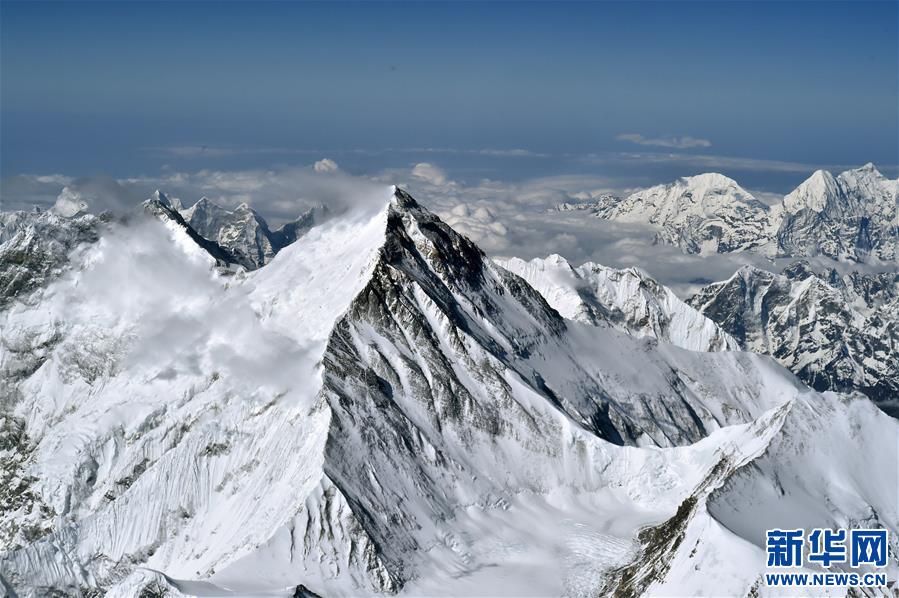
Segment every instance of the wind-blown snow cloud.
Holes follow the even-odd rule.
[[[647,138],[640,134],[632,133],[621,133],[615,139],[622,141],[628,141],[639,145],[664,147],[682,149],[686,149],[698,147],[710,147],[712,144],[709,140],[687,136],[679,137],[665,137]]]
[[[411,175],[415,178],[424,181],[433,185],[444,185],[447,181],[446,173],[440,168],[430,163],[418,163],[412,168]]]
[[[150,218],[138,218],[123,226],[110,226],[98,243],[84,248],[84,267],[68,274],[43,306],[59,322],[86,321],[108,329],[112,340],[110,367],[132,368],[149,379],[188,376],[220,367],[235,373],[235,379],[248,380],[264,371],[260,380],[270,381],[267,389],[249,389],[245,397],[268,396],[290,389],[296,399],[309,400],[295,384],[296,379],[313,371],[317,357],[310,350],[313,344],[298,344],[262,326],[245,292],[222,293],[224,281],[211,270],[209,256],[199,249],[176,227],[170,227]],[[98,339],[88,338],[86,343],[75,343],[74,352],[89,350]],[[90,299],[103,296],[103,304]],[[218,330],[228,330],[226,338]]]
[[[64,187],[60,193],[54,205],[51,209],[57,214],[64,217],[71,217],[84,210],[87,210],[89,206],[82,196],[80,192],[74,191],[68,187]]]

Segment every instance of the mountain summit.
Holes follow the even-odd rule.
[[[632,194],[604,213],[597,216],[627,222],[646,222],[663,228],[657,239],[663,242],[678,245],[687,253],[740,251],[757,248],[767,243],[771,222],[768,208],[728,177],[713,172],[690,177],[684,177],[671,184],[658,186]]]
[[[833,258],[866,261],[872,256],[884,261],[892,261],[898,258],[897,245],[899,238],[899,180],[888,180],[870,163],[860,168],[846,171],[835,177],[828,172],[819,170],[783,199],[783,218],[777,232],[779,254],[786,256],[808,256],[820,254]]]

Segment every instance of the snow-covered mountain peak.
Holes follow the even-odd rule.
[[[388,208],[387,204],[375,216],[367,220],[346,219],[334,220],[313,228],[295,242],[283,249],[271,263],[253,273],[251,279],[256,283],[252,296],[257,308],[279,330],[305,344],[311,339],[317,342],[323,342],[338,317],[368,282],[386,239]],[[303,327],[295,327],[298,318],[303,318]]]
[[[47,284],[67,271],[73,252],[82,245],[96,242],[105,226],[108,216],[77,213],[70,216],[63,216],[54,210],[44,211],[32,211],[0,212],[0,309],[18,300],[27,302],[31,293]]]
[[[703,195],[709,192],[731,191],[738,195],[752,198],[751,194],[746,191],[733,179],[722,174],[711,172],[681,178],[680,182],[684,187]]]
[[[663,223],[680,220],[693,216],[713,216],[722,211],[745,208],[750,208],[765,211],[766,207],[732,179],[719,173],[706,173],[693,176],[683,177],[672,183],[659,185],[634,193],[612,207],[612,217],[620,220],[643,219],[648,218],[651,223]]]
[[[851,169],[846,171],[842,174],[844,175],[848,173],[864,173],[872,175],[879,178],[885,178],[883,174],[877,169],[876,165],[872,162],[869,162],[855,169]]]
[[[182,206],[179,199],[170,197],[165,193],[158,189],[156,189],[144,203],[151,202],[155,202],[163,206],[177,210],[181,210]]]
[[[183,207],[179,199],[170,197],[169,195],[157,189],[145,200],[141,204],[143,211],[156,214],[158,215],[160,211],[178,213]]]
[[[785,197],[781,203],[769,207],[728,177],[717,173],[708,173],[680,178],[675,181],[638,191],[620,201],[576,204],[560,204],[554,211],[586,210],[600,218],[653,225],[660,228],[655,241],[678,246],[686,253],[756,251],[767,256],[802,257],[822,254],[837,260],[867,261],[872,256],[884,262],[896,259],[899,228],[896,224],[899,196],[899,180],[888,179],[870,162],[860,167],[848,170],[836,176],[825,170],[816,171]]]
[[[841,276],[833,269],[817,273],[807,261],[800,260],[789,265],[779,274],[748,266],[741,267],[729,280],[708,285],[688,302],[730,333],[747,350],[770,354],[817,390],[860,391],[875,401],[889,414],[899,414],[899,362],[895,357],[899,336],[895,314],[899,312],[899,276],[894,271],[868,275],[857,273]]]
[[[817,170],[794,190],[785,196],[783,202],[784,209],[789,213],[795,213],[803,209],[809,209],[815,212],[822,212],[829,202],[839,195],[839,188],[837,180],[830,172],[823,170]]]
[[[895,204],[899,190],[899,180],[890,180],[879,171],[873,163],[868,163],[859,168],[846,170],[837,177],[844,187],[852,194],[858,196],[861,201],[875,201],[885,199],[888,204],[891,200]]]
[[[392,185],[390,191],[389,203],[394,206],[401,209],[413,209],[420,208],[419,204],[416,201],[410,194],[401,188],[395,185]]]
[[[323,208],[308,208],[296,219],[286,223],[276,230],[271,230],[265,219],[246,202],[241,202],[232,211],[203,196],[191,207],[179,210],[180,214],[189,225],[203,237],[225,248],[235,256],[235,261],[248,270],[254,270],[266,264],[282,249],[293,242],[318,223],[325,211]]]
[[[725,252],[758,248],[768,245],[772,226],[769,208],[728,177],[717,173],[707,173],[694,176],[681,178],[672,183],[654,186],[637,192],[594,213],[599,217],[629,222],[653,224],[663,229],[658,234],[659,241],[680,246],[687,253]]]
[[[228,248],[200,233],[184,218],[179,210],[182,208],[180,201],[176,200],[170,200],[167,195],[157,190],[147,199],[140,206],[143,213],[151,215],[161,220],[172,231],[174,240],[179,243],[193,249],[199,248],[206,252],[214,264],[221,267],[230,268],[240,263],[239,258]]]
[[[865,261],[872,255],[883,261],[895,260],[899,230],[896,225],[898,181],[887,179],[869,162],[860,168],[848,170],[835,177],[827,171],[819,170],[786,196],[783,201],[784,215],[777,232],[777,240],[780,254],[788,256],[807,256],[821,254],[837,259]]]
[[[374,214],[364,210],[333,219],[312,228],[295,242],[283,249],[271,263],[253,273],[251,280],[257,281],[253,296],[260,312],[268,314],[278,329],[293,337],[324,339],[339,316],[370,281],[375,269],[387,267],[400,254],[413,250],[427,263],[439,272],[457,266],[460,260],[443,252],[438,238],[440,225],[444,226],[435,215],[421,206],[404,190],[394,187],[385,199],[373,198],[368,206],[381,205]],[[305,318],[302,330],[290,330],[300,313]]]
[[[711,321],[683,302],[669,289],[653,279],[642,269],[634,267],[618,270],[589,262],[575,268],[561,256],[554,254],[544,259],[538,258],[526,261],[520,259],[496,260],[500,265],[525,279],[534,288],[565,318],[598,326],[615,328],[637,337],[650,337],[696,351],[732,350],[737,348],[736,341]]]
[[[558,254],[551,254],[545,258],[535,258],[529,261],[523,260],[520,258],[514,257],[507,260],[498,260],[504,262],[513,263],[528,264],[532,267],[544,271],[552,269],[560,269],[564,271],[572,271],[575,269],[566,258]]]
[[[205,196],[203,196],[190,207],[179,210],[183,217],[189,221],[196,215],[202,214],[205,218],[208,215],[214,215],[219,216],[232,212]]]
[[[494,260],[499,265],[523,278],[545,298],[547,302],[565,318],[592,323],[596,323],[607,320],[600,310],[590,305],[589,298],[583,295],[585,285],[580,276],[565,258],[557,254],[553,254],[544,259],[537,258],[527,261],[517,258],[511,258],[507,260]]]
[[[569,261],[562,256],[555,253],[550,255],[542,261],[547,264],[550,264],[554,266],[565,267],[574,270]]]

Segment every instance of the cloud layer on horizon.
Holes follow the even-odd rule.
[[[685,149],[700,147],[711,147],[712,143],[708,139],[697,138],[689,136],[677,137],[660,137],[648,138],[640,134],[634,133],[623,133],[616,136],[616,139],[620,141],[628,141],[635,144],[649,146],[654,146],[670,148]]]
[[[427,161],[366,176],[352,175],[342,170],[333,159],[323,158],[305,166],[250,170],[201,170],[193,172],[163,172],[158,175],[116,179],[109,177],[76,178],[60,175],[20,175],[4,181],[5,204],[3,210],[28,208],[33,204],[51,207],[65,187],[66,199],[85,200],[94,211],[131,211],[157,188],[189,205],[204,196],[230,209],[245,201],[275,225],[294,218],[310,205],[323,204],[339,211],[346,208],[378,209],[386,198],[388,186],[395,184],[407,189],[421,202],[458,231],[470,237],[491,256],[533,258],[558,253],[576,265],[588,260],[614,267],[639,266],[683,296],[690,293],[703,283],[727,278],[740,266],[749,264],[768,269],[780,268],[755,254],[683,255],[677,247],[653,244],[655,227],[601,220],[580,212],[555,212],[550,209],[562,202],[581,202],[608,192],[623,195],[636,190],[626,179],[593,175],[562,175],[537,177],[515,182],[483,178],[473,181],[456,180],[447,170]],[[754,193],[769,203],[779,200],[776,194]]]

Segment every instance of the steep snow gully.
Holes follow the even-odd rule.
[[[0,581],[7,596],[210,596],[507,595],[511,596],[778,595],[763,584],[765,530],[774,527],[886,527],[897,555],[897,423],[862,395],[813,391],[770,357],[737,351],[733,337],[639,271],[612,271],[593,264],[575,270],[560,259],[499,264],[396,187],[371,210],[352,212],[311,227],[253,272],[219,268],[186,219],[169,216],[124,226],[53,217],[56,228],[96,226],[99,232],[69,253],[12,251],[35,237],[21,217],[4,233],[2,250],[23,257],[14,292],[0,314],[2,391],[0,433]],[[552,280],[577,280],[572,288],[553,291]],[[888,577],[898,578],[894,555]],[[31,257],[57,263],[28,264]]]

